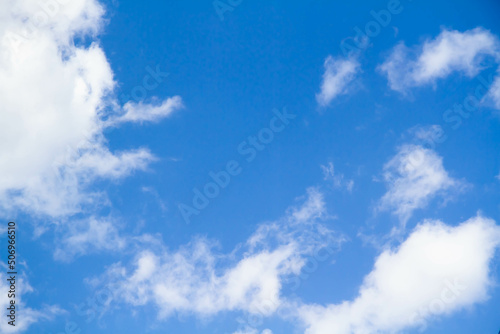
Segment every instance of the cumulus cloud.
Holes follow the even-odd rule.
[[[325,215],[323,196],[316,189],[310,189],[306,201],[302,206],[290,208],[282,219],[261,225],[245,244],[240,245],[231,253],[226,255],[218,253],[216,243],[202,238],[197,239],[175,251],[167,251],[163,245],[155,249],[149,248],[142,250],[130,266],[115,264],[107,272],[103,278],[96,281],[105,282],[114,291],[115,299],[136,306],[154,304],[159,311],[159,318],[167,317],[175,313],[191,313],[201,316],[210,316],[222,311],[240,311],[260,314],[266,316],[273,314],[282,304],[281,291],[283,277],[297,275],[305,264],[305,257],[316,251],[328,247],[337,249],[342,241],[341,237],[337,235],[320,222]]]
[[[461,182],[450,177],[444,168],[442,158],[433,150],[424,148],[418,145],[405,145],[400,148],[398,152],[384,167],[384,179],[387,184],[388,190],[381,199],[378,208],[380,210],[391,210],[394,214],[398,215],[402,223],[405,224],[412,214],[414,210],[423,208],[428,204],[429,200],[440,194],[445,195],[447,190],[456,189],[461,185]]]
[[[348,92],[348,86],[353,80],[360,69],[360,65],[353,55],[345,59],[341,58],[333,58],[332,56],[328,56],[324,63],[325,71],[323,75],[323,79],[320,93],[316,94],[316,99],[320,106],[326,106],[334,99],[338,96]]]
[[[307,329],[306,334],[394,333],[413,327],[423,327],[434,318],[447,315],[486,300],[488,296],[488,289],[492,284],[490,273],[491,262],[500,243],[500,228],[492,220],[478,216],[453,228],[438,221],[427,221],[417,227],[407,239],[398,248],[386,250],[376,259],[373,270],[366,276],[357,296],[354,300],[325,306],[317,305],[304,305],[299,308],[299,314]]]
[[[379,68],[387,76],[391,89],[404,93],[409,88],[434,83],[438,79],[444,78],[455,71],[460,72],[470,77],[476,76],[482,68],[484,59],[488,56],[493,57],[496,61],[500,60],[500,44],[498,38],[483,28],[476,28],[463,32],[452,30],[443,30],[435,39],[427,40],[421,45],[411,49],[401,43],[396,46],[388,58]]]
[[[109,124],[104,119],[119,119],[119,123],[127,121],[156,121],[166,116],[182,104],[179,96],[167,99],[154,106],[141,103],[128,103],[121,109],[114,97],[116,85],[111,68],[96,38],[103,25],[104,8],[97,0],[54,0],[45,2],[5,0],[0,3],[2,18],[0,25],[0,99],[2,103],[0,118],[3,125],[0,135],[0,174],[4,176],[0,182],[0,208],[5,211],[21,209],[36,215],[59,217],[80,212],[86,207],[102,201],[104,194],[89,191],[91,183],[98,178],[115,179],[127,176],[135,170],[143,170],[155,158],[147,149],[142,148],[116,153],[109,150],[103,131]],[[75,44],[75,40],[85,40],[89,43]]]

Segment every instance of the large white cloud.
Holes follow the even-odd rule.
[[[490,273],[491,262],[500,243],[500,228],[494,221],[478,216],[455,227],[448,226],[438,221],[427,221],[417,227],[408,238],[398,248],[385,250],[377,259],[372,272],[366,276],[357,296],[354,300],[325,306],[317,305],[304,305],[299,308],[299,314],[307,329],[306,334],[396,333],[411,327],[425,327],[426,323],[437,317],[447,315],[486,300],[488,296],[488,289],[492,284]]]
[[[103,278],[95,280],[109,286],[114,293],[115,299],[136,306],[154,304],[159,311],[159,318],[167,317],[176,312],[191,313],[202,316],[213,315],[222,311],[240,311],[267,316],[273,314],[283,303],[281,296],[282,278],[291,275],[297,275],[305,263],[305,257],[327,247],[332,251],[338,248],[343,239],[320,222],[326,215],[322,194],[312,188],[305,203],[299,207],[291,207],[283,219],[261,225],[245,244],[240,245],[230,254],[221,254],[216,251],[216,244],[205,239],[197,239],[175,251],[169,251],[163,246],[143,248],[130,267],[116,264],[111,267]]]
[[[435,39],[427,40],[421,45],[411,49],[401,43],[396,46],[388,58],[379,68],[388,78],[390,87],[395,91],[406,92],[408,88],[435,83],[436,79],[441,79],[456,71],[471,77],[475,76],[483,67],[482,63],[485,57],[489,56],[496,60],[500,60],[500,44],[498,38],[483,28],[477,28],[463,32],[452,30],[443,30]]]
[[[322,106],[326,106],[335,98],[340,95],[346,94],[348,91],[348,86],[354,79],[356,75],[360,70],[360,65],[355,56],[353,54],[347,58],[333,58],[332,56],[328,56],[325,60],[324,65],[325,71],[323,75],[323,79],[320,92],[316,96],[317,102]]]
[[[2,127],[0,134],[0,200],[3,211],[18,208],[36,214],[58,217],[80,212],[85,205],[91,205],[101,199],[103,194],[86,192],[86,188],[97,178],[116,179],[145,168],[155,158],[147,149],[142,148],[116,153],[109,150],[102,131],[109,125],[109,119],[117,120],[113,125],[126,121],[154,121],[166,116],[182,105],[180,98],[176,97],[162,101],[155,107],[140,103],[128,103],[122,111],[113,96],[116,84],[109,64],[103,50],[95,37],[102,27],[104,10],[97,0],[51,0],[44,2],[29,0],[18,1],[5,0],[0,2],[0,47],[2,51],[0,55],[0,120]],[[75,45],[75,39],[88,41],[87,45]]]
[[[228,311],[240,311],[265,317],[277,315],[302,326],[307,334],[393,333],[409,328],[423,328],[431,321],[487,300],[489,289],[494,283],[490,272],[491,262],[500,243],[500,228],[493,220],[478,216],[456,226],[449,226],[439,221],[427,220],[420,224],[398,247],[388,248],[377,257],[373,269],[365,278],[357,297],[350,301],[327,305],[305,304],[282,293],[282,285],[287,276],[298,274],[305,264],[304,258],[323,246],[337,248],[342,239],[317,220],[327,216],[321,194],[311,188],[308,199],[303,206],[290,209],[283,219],[264,224],[244,243],[229,254],[218,253],[216,243],[203,239],[197,239],[175,251],[168,251],[160,241],[148,238],[149,246],[143,249],[130,265],[113,264],[104,275],[89,281],[99,286],[104,285],[112,291],[113,303],[126,303],[132,306],[156,307],[160,319],[176,313],[185,313],[205,317]],[[260,333],[258,329],[248,325],[235,333]]]
[[[400,147],[398,152],[384,167],[384,179],[387,184],[388,190],[381,199],[378,208],[380,210],[390,210],[398,216],[404,225],[411,216],[414,210],[423,208],[428,204],[429,200],[440,194],[445,196],[449,190],[458,189],[463,183],[450,177],[444,168],[442,158],[433,150],[424,148],[418,145],[405,145]]]

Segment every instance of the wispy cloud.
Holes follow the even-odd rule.
[[[261,225],[245,244],[239,246],[230,254],[226,255],[216,252],[217,244],[206,239],[199,238],[171,253],[163,245],[156,248],[144,248],[129,267],[118,264],[113,265],[102,279],[111,287],[117,300],[136,306],[154,304],[159,310],[159,318],[168,317],[174,312],[191,313],[202,316],[212,315],[224,311],[239,311],[271,315],[282,305],[281,294],[282,278],[291,275],[297,275],[305,263],[305,256],[325,247],[339,247],[343,239],[320,222],[325,214],[324,202],[321,194],[311,187],[304,205],[290,208],[282,219]]]
[[[328,162],[328,164],[320,166],[323,172],[323,176],[324,180],[330,182],[334,188],[344,188],[350,192],[352,191],[355,182],[351,179],[346,179],[344,174],[335,172],[334,164],[332,162]]]
[[[247,328],[249,329],[240,330],[236,332],[232,333],[235,334],[259,334],[259,330],[252,328]],[[261,332],[260,333],[261,334],[273,334],[272,330],[266,329]]]
[[[106,125],[112,126],[127,122],[137,122],[141,123],[146,122],[157,122],[169,116],[175,111],[183,108],[182,98],[178,96],[174,96],[163,101],[162,103],[155,105],[149,103],[137,102],[127,102],[123,107],[124,113],[123,115],[114,117],[107,121]]]
[[[457,189],[463,183],[450,177],[444,168],[442,158],[433,150],[424,148],[418,145],[405,145],[400,148],[398,152],[384,167],[384,177],[388,190],[379,203],[378,210],[390,210],[398,216],[403,225],[408,221],[414,211],[425,207],[431,199],[440,194],[445,196],[447,191]]]
[[[66,232],[62,235],[54,254],[54,259],[62,261],[70,261],[76,256],[104,250],[113,251],[122,251],[128,242],[128,238],[121,237],[115,223],[110,219],[90,217],[79,221],[74,221],[65,228]]]
[[[324,64],[325,71],[323,75],[323,81],[322,81],[320,93],[316,94],[316,99],[319,105],[326,106],[334,99],[338,96],[348,93],[348,86],[354,79],[356,75],[360,70],[360,65],[355,56],[353,55],[346,58],[333,58],[332,56],[328,56],[325,61]]]
[[[488,96],[492,99],[494,103],[496,108],[500,110],[500,71],[499,71],[488,93]]]

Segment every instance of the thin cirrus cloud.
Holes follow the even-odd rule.
[[[96,0],[54,1],[43,11],[35,1],[9,1],[1,1],[0,8],[4,16],[0,25],[0,98],[2,105],[0,116],[4,128],[0,135],[0,174],[5,176],[0,181],[1,209],[5,212],[19,209],[41,216],[62,217],[82,212],[87,208],[105,202],[106,194],[88,190],[96,179],[120,179],[137,170],[144,170],[155,158],[146,147],[116,153],[109,150],[103,132],[109,126],[125,122],[158,121],[183,105],[179,97],[168,98],[154,106],[142,103],[128,103],[121,109],[113,95],[116,85],[111,68],[101,47],[95,38],[104,24],[104,10],[101,4]],[[78,46],[73,42],[76,36],[84,36],[93,41],[89,46]],[[107,122],[104,118],[116,120],[114,124]]]
[[[500,110],[500,74],[498,74],[491,86],[488,95],[493,101],[497,109]]]
[[[207,316],[226,311],[237,311],[268,316],[284,305],[281,295],[282,280],[289,275],[298,275],[305,264],[305,258],[322,249],[331,252],[337,251],[344,239],[321,222],[327,217],[323,195],[314,188],[309,188],[307,198],[302,206],[290,208],[284,217],[274,222],[263,224],[257,230],[246,242],[229,255],[216,253],[216,243],[198,238],[174,252],[168,252],[163,244],[156,248],[144,248],[129,267],[118,263],[110,267],[103,277],[94,280],[110,287],[116,300],[135,306],[155,305],[159,311],[158,318],[167,318],[175,312]]]
[[[331,305],[303,305],[298,308],[298,313],[306,329],[305,334],[393,333],[412,328],[423,328],[436,317],[445,316],[484,301],[488,298],[489,289],[493,283],[490,276],[491,262],[500,243],[500,228],[493,220],[477,216],[455,227],[448,226],[439,221],[426,221],[418,226],[399,247],[382,252],[376,260],[373,269],[365,278],[357,297],[353,300]]]
[[[248,329],[240,330],[236,332],[232,333],[235,334],[269,334],[273,334],[272,330],[266,329],[261,332],[256,329],[252,328],[250,328]]]
[[[460,189],[464,182],[452,178],[444,168],[442,159],[435,151],[423,147],[419,145],[408,144],[400,147],[397,154],[388,162],[384,166],[384,178],[388,189],[381,199],[377,208],[379,211],[389,210],[398,216],[401,222],[404,226],[415,210],[425,208],[430,200],[438,195],[446,196],[451,191]]]
[[[360,69],[360,65],[355,56],[352,55],[346,58],[333,58],[332,56],[328,56],[325,60],[324,65],[325,71],[323,75],[323,80],[320,88],[320,92],[316,95],[316,100],[320,106],[326,106],[330,104],[332,100],[339,96],[347,93],[349,84],[353,81]]]
[[[351,179],[347,179],[344,174],[335,172],[334,164],[330,161],[327,165],[320,165],[323,173],[323,179],[331,184],[334,188],[338,189],[345,188],[347,191],[352,192],[354,184],[354,181]]]
[[[99,252],[104,250],[111,251],[123,251],[126,245],[131,245],[130,240],[120,235],[115,223],[109,218],[102,218],[90,217],[86,219],[78,221],[73,221],[70,225],[63,227],[67,230],[62,234],[61,240],[57,244],[54,256],[56,260],[68,262],[77,256],[87,254],[93,252]]]
[[[379,65],[379,70],[386,75],[391,89],[404,93],[410,88],[434,83],[439,79],[445,78],[453,72],[460,72],[469,77],[476,76],[483,67],[483,61],[488,57],[492,57],[497,63],[500,59],[500,44],[498,38],[490,32],[482,28],[476,28],[463,32],[452,30],[443,30],[435,39],[427,40],[414,48],[408,48],[403,42],[397,45],[383,64]]]

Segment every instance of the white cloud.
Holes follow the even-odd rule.
[[[4,176],[0,181],[0,209],[6,211],[21,209],[36,215],[46,215],[58,217],[82,212],[85,207],[104,202],[105,194],[89,191],[92,182],[97,178],[115,179],[126,176],[136,170],[144,170],[154,157],[148,150],[143,148],[117,153],[109,151],[103,132],[109,124],[104,119],[119,119],[120,123],[126,121],[156,121],[166,116],[183,103],[178,96],[160,102],[157,107],[141,103],[127,103],[122,112],[113,96],[116,85],[111,68],[102,49],[95,37],[102,27],[104,10],[97,0],[56,0],[44,2],[7,0],[0,3],[2,15],[0,26],[0,97],[2,103],[0,117],[3,127],[0,137],[0,174]],[[87,46],[74,44],[74,39],[82,36],[91,43]]]
[[[68,261],[75,256],[103,250],[111,250],[116,251],[123,250],[127,243],[127,240],[121,237],[112,221],[105,219],[96,219],[94,216],[81,221],[74,221],[71,225],[67,226],[67,231],[59,242],[56,250],[54,256],[57,260]]]
[[[306,305],[299,308],[300,316],[307,328],[306,334],[394,333],[413,327],[424,327],[427,322],[437,317],[447,315],[486,300],[488,296],[488,288],[493,284],[490,275],[490,265],[500,241],[500,228],[491,220],[479,216],[471,219],[455,227],[448,226],[438,221],[427,221],[417,227],[409,237],[397,249],[384,251],[377,259],[371,273],[366,276],[357,296],[354,300],[325,306],[315,305]]]
[[[489,97],[493,100],[494,103],[496,108],[500,110],[500,73],[495,79],[488,93]]]
[[[331,182],[333,187],[336,188],[346,188],[350,193],[352,190],[354,185],[354,181],[350,179],[346,179],[344,175],[344,174],[335,173],[334,165],[331,161],[326,165],[327,166],[323,165],[320,166],[323,172],[323,177],[325,181],[327,181]]]
[[[405,224],[412,214],[414,210],[424,208],[432,198],[439,194],[446,194],[445,191],[459,187],[461,182],[451,178],[443,167],[442,158],[432,150],[416,145],[405,145],[400,148],[398,153],[384,166],[384,178],[388,187],[388,192],[381,198],[378,210],[392,210],[394,214],[398,215],[402,223]]]
[[[247,328],[249,329],[237,330],[239,331],[232,333],[235,334],[258,334],[258,330],[254,328]]]
[[[346,59],[338,58],[336,59],[329,55],[324,62],[325,72],[323,75],[323,80],[320,93],[316,94],[316,101],[322,106],[326,106],[335,98],[340,95],[348,93],[347,87],[352,81],[359,70],[360,66],[357,60],[352,56]]]
[[[135,170],[144,170],[147,166],[154,158],[147,149],[132,150],[113,154],[100,146],[93,148],[89,148],[82,152],[77,153],[78,156],[73,160],[68,160],[64,167],[66,172],[70,171],[72,175],[78,176],[81,180],[86,180],[98,177],[112,179],[117,179],[130,174]]]
[[[235,334],[259,334],[259,332],[257,329],[251,328],[247,328],[249,329],[240,330],[236,332],[232,333]],[[261,334],[273,334],[272,330],[266,329],[262,331]]]
[[[410,134],[414,136],[416,142],[432,146],[444,140],[444,131],[440,125],[430,125],[426,126],[416,126],[409,130]]]
[[[314,189],[309,189],[307,201],[301,207],[289,209],[285,217],[277,221],[261,225],[245,244],[238,246],[229,256],[215,252],[216,244],[205,239],[197,239],[173,252],[169,252],[162,246],[156,249],[146,248],[141,251],[129,269],[118,263],[110,268],[104,278],[95,281],[107,282],[114,292],[115,298],[135,306],[153,304],[159,309],[159,318],[165,318],[176,312],[185,313],[192,313],[202,316],[210,316],[222,311],[240,311],[260,314],[266,316],[273,314],[282,304],[281,294],[282,278],[289,275],[297,275],[305,263],[305,257],[320,249],[339,246],[343,240],[318,221],[326,214],[321,194]]]
[[[111,125],[127,122],[156,122],[168,116],[175,111],[183,107],[182,99],[178,96],[176,96],[167,99],[158,105],[145,104],[141,102],[137,103],[133,102],[127,102],[123,107],[125,114],[111,119],[109,123]]]
[[[500,45],[498,38],[483,28],[476,28],[463,32],[452,30],[444,30],[435,39],[426,41],[414,49],[410,49],[402,43],[396,46],[388,58],[379,68],[382,72],[386,74],[391,88],[404,93],[409,88],[433,83],[438,79],[444,78],[456,70],[470,77],[476,76],[482,68],[482,62],[488,56],[492,56],[498,61],[500,57]]]

